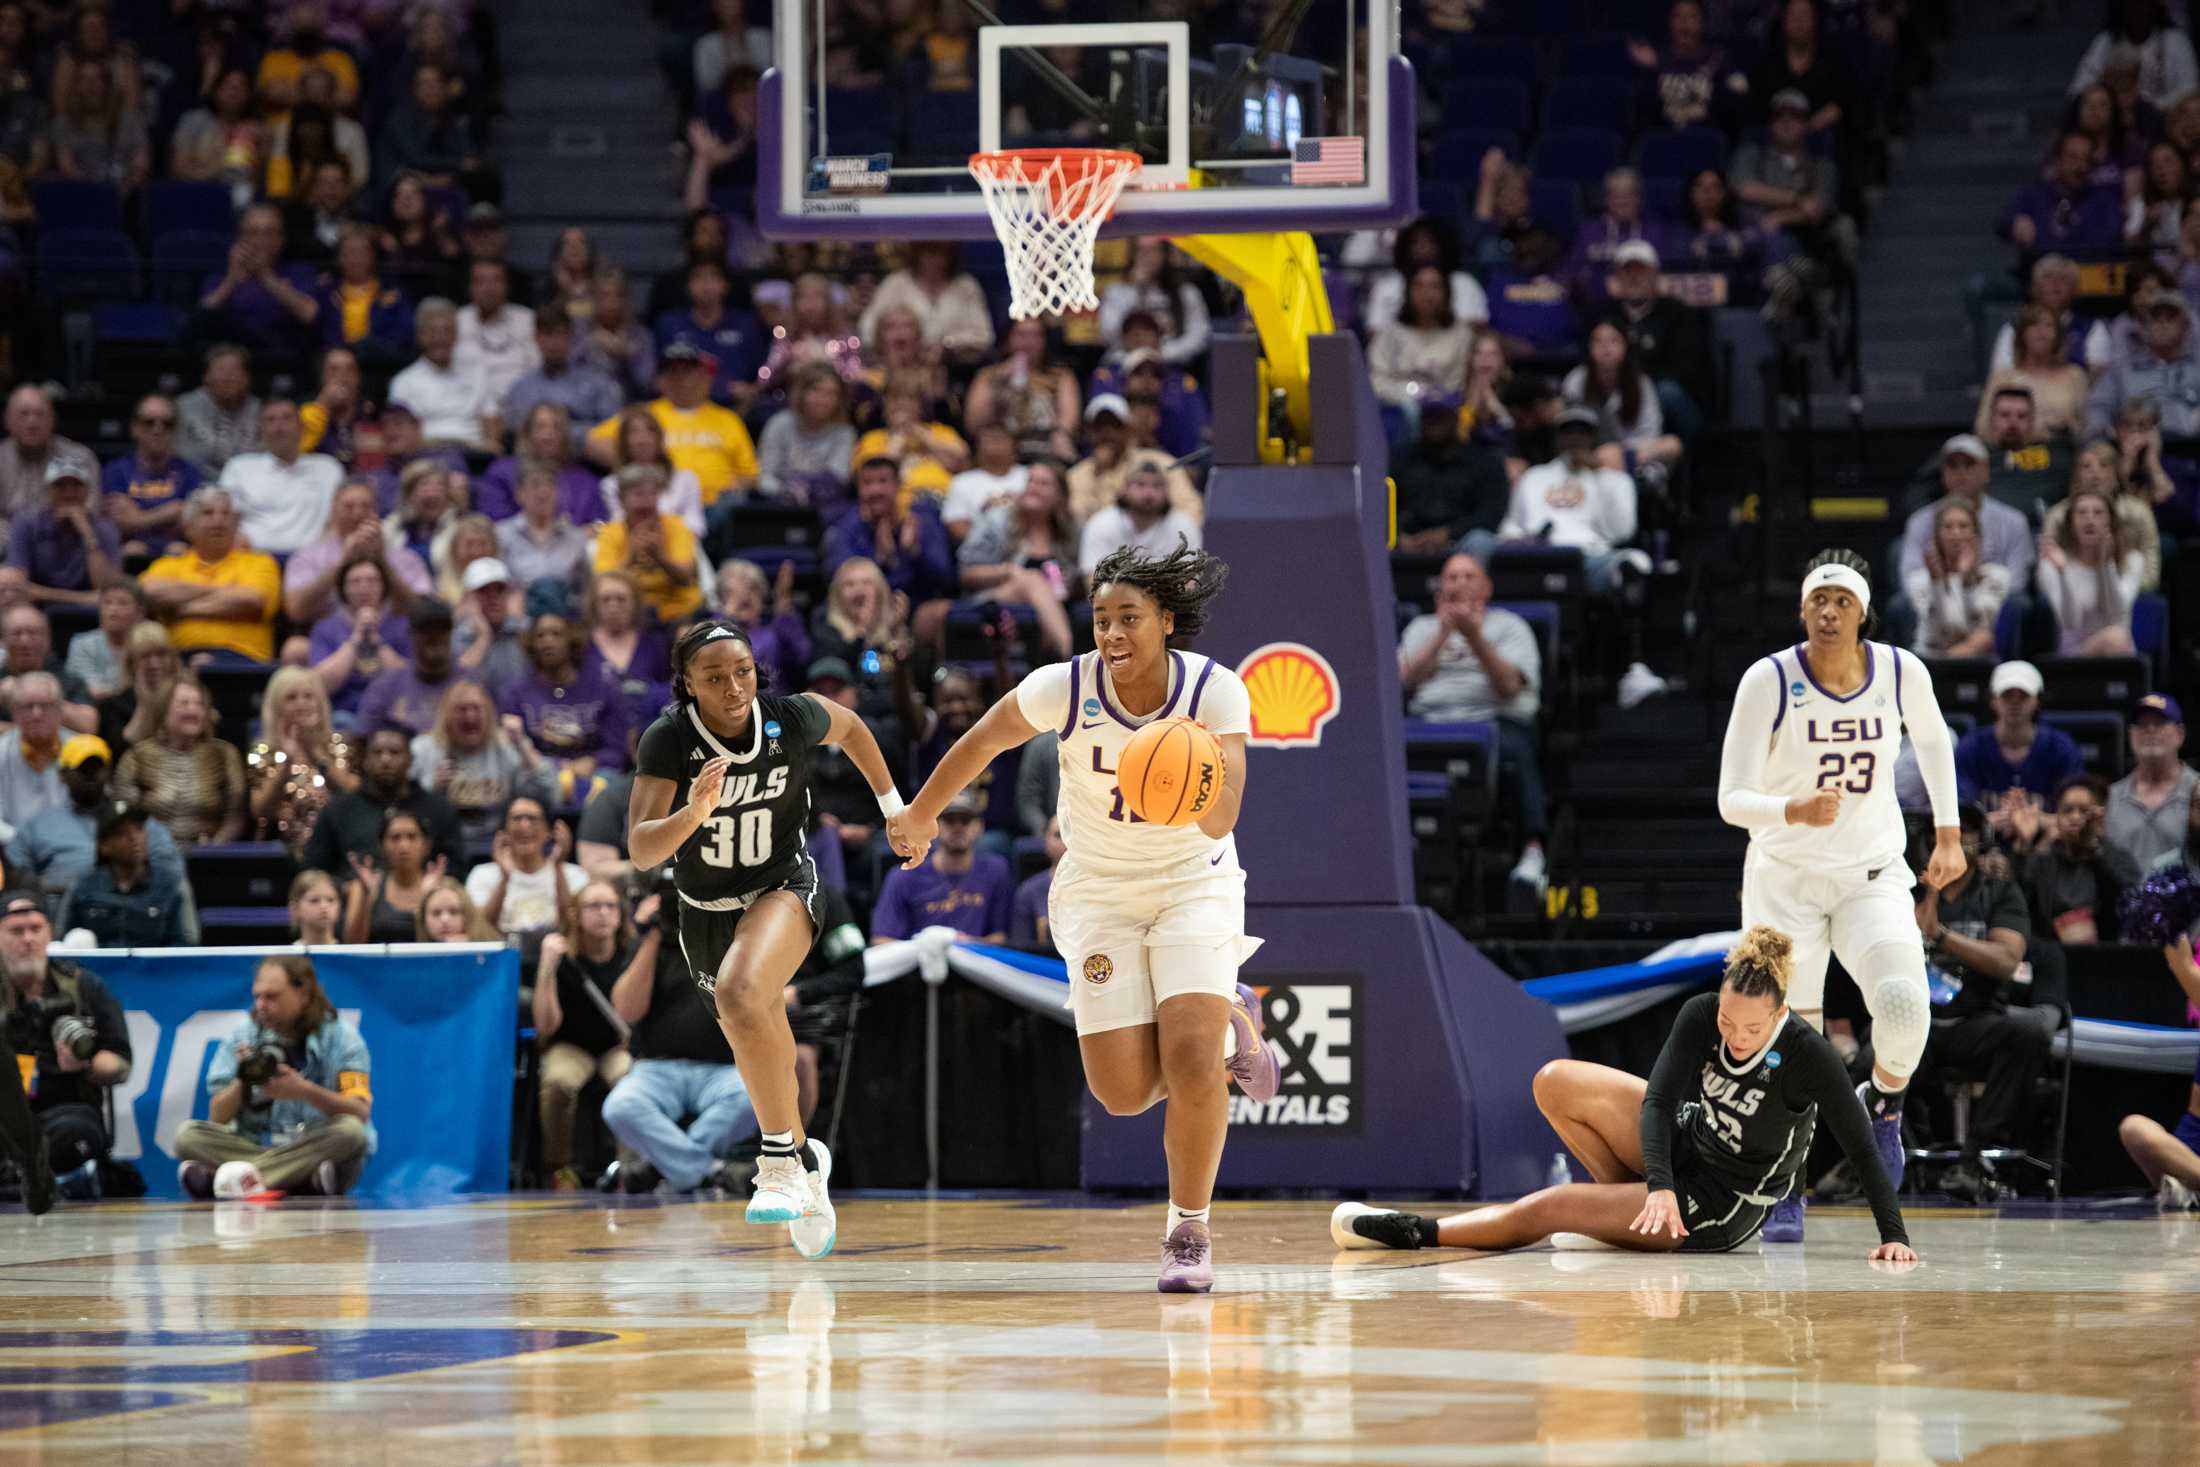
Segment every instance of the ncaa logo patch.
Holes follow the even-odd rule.
[[[1331,665],[1318,651],[1296,642],[1278,642],[1259,647],[1239,663],[1236,672],[1248,690],[1251,714],[1250,745],[1284,748],[1298,746],[1319,747],[1324,727],[1340,710],[1340,683]]]
[[[1773,1070],[1778,1068],[1782,1062],[1782,1056],[1776,1049],[1767,1053],[1766,1062],[1767,1070]]]
[[[764,733],[769,738],[778,738],[781,733],[781,726],[776,720],[765,722]]]
[[[1790,696],[1801,698],[1806,692],[1805,684],[1799,680],[1790,683]]]
[[[1085,979],[1096,986],[1105,985],[1113,976],[1113,962],[1104,954],[1092,954],[1085,959],[1081,969]]]
[[[1098,717],[1102,712],[1102,706],[1096,697],[1089,697],[1083,701],[1082,714],[1086,717]]]

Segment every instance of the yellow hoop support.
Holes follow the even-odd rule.
[[[1268,462],[1283,462],[1282,439],[1271,434],[1265,418],[1269,388],[1282,388],[1301,458],[1310,453],[1311,435],[1309,336],[1334,331],[1334,322],[1312,236],[1302,231],[1261,234],[1215,234],[1172,237],[1171,243],[1240,288],[1254,322],[1264,355],[1260,437]]]

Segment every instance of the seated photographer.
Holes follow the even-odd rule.
[[[663,935],[655,965],[631,964],[611,991],[613,1006],[631,1028],[627,1044],[634,1062],[603,1105],[604,1121],[625,1149],[640,1161],[630,1170],[622,1163],[622,1188],[631,1194],[651,1190],[659,1179],[677,1193],[711,1186],[745,1195],[744,1177],[730,1174],[724,1160],[737,1144],[758,1134],[758,1122],[711,1002],[696,984],[675,938],[676,932]],[[659,930],[678,920],[668,883],[660,882]]]
[[[1985,1091],[1972,1109],[1969,1140],[1972,1148],[2025,1147],[2027,1110],[2034,1081],[2043,1073],[2061,1014],[2055,1007],[2030,1005],[2032,970],[2025,960],[2033,929],[2024,894],[2014,881],[1980,865],[1987,823],[1983,811],[1968,802],[1961,810],[1961,838],[1967,865],[1963,875],[1938,892],[1923,888],[1916,905],[1917,925],[1926,946],[1929,975],[1955,987],[1954,997],[1936,1004],[1925,1062],[1927,1070],[1951,1063],[1984,1077]]]
[[[99,1092],[122,1082],[131,1073],[132,1053],[123,1009],[95,974],[47,955],[54,932],[39,898],[25,891],[0,895],[0,976],[5,976],[6,1034],[19,1066],[30,1060],[29,1096],[61,1194],[81,1201],[99,1199],[98,1163],[110,1148]]]
[[[208,1065],[209,1120],[188,1120],[178,1128],[172,1149],[181,1159],[178,1183],[194,1198],[211,1199],[216,1170],[227,1161],[250,1161],[268,1189],[301,1195],[340,1196],[354,1184],[374,1146],[369,1051],[356,1029],[341,1018],[321,989],[310,958],[288,954],[263,957],[253,979],[253,1012],[213,1054]]]

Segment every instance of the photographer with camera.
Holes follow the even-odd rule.
[[[123,1009],[97,976],[69,962],[48,958],[53,931],[40,898],[25,891],[0,895],[0,975],[5,975],[5,1036],[28,1083],[28,1095],[61,1195],[77,1200],[99,1200],[98,1164],[111,1146],[100,1092],[129,1077],[132,1055]],[[27,1193],[38,1190],[35,1177]]]
[[[250,1161],[267,1189],[303,1195],[340,1196],[354,1184],[374,1146],[369,1051],[357,1031],[338,1014],[321,989],[310,958],[285,953],[262,959],[253,981],[253,1013],[212,1057],[208,1068],[209,1120],[188,1120],[178,1129],[172,1149],[180,1159],[179,1183],[193,1198],[212,1198],[216,1170],[227,1161]]]

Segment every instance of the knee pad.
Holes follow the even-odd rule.
[[[1906,1080],[1915,1070],[1925,1048],[1932,1018],[1929,994],[1922,974],[1881,977],[1864,990],[1873,1022],[1872,1045],[1875,1063],[1888,1073]]]

